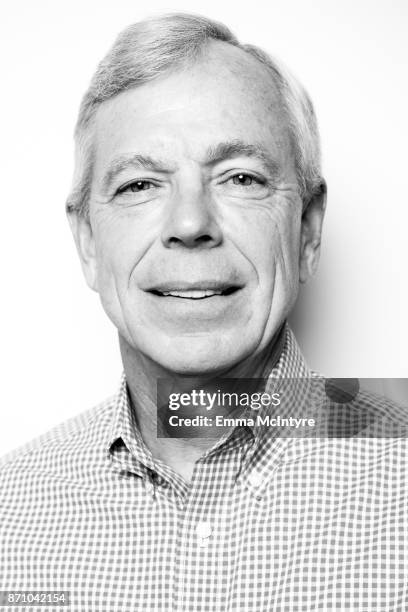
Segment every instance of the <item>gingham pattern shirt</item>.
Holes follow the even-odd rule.
[[[182,612],[261,611],[289,612],[354,610],[359,611],[408,611],[407,443],[405,437],[286,437],[271,429],[237,427],[209,450],[196,464],[191,484],[151,456],[138,433],[124,377],[118,395],[65,423],[2,458],[0,466],[0,590],[63,590],[71,592],[70,610],[77,612],[118,612],[133,611]],[[286,327],[283,353],[269,377],[310,377],[291,331]],[[380,411],[386,420],[405,418],[402,412],[393,416],[391,404],[384,403]],[[13,611],[34,608],[9,606],[3,609]],[[40,610],[57,610],[50,605]]]

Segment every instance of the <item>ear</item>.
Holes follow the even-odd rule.
[[[95,291],[98,291],[97,278],[97,265],[95,243],[93,231],[89,218],[74,210],[72,211],[67,211],[67,215],[73,235],[81,263],[82,269],[88,286]]]
[[[326,205],[327,187],[325,181],[322,179],[319,192],[308,202],[303,211],[301,225],[301,232],[299,262],[299,279],[301,283],[306,283],[315,273],[317,269],[320,255],[320,251],[322,227]]]

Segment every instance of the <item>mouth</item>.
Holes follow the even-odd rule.
[[[150,293],[159,297],[168,298],[168,297],[181,299],[196,300],[202,300],[220,296],[227,297],[239,291],[242,287],[237,285],[224,284],[218,283],[208,282],[206,283],[193,284],[189,285],[178,283],[164,284],[148,290]]]

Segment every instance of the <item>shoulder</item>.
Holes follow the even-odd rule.
[[[354,397],[347,397],[348,389],[337,388],[338,393],[333,395],[332,391],[328,392],[326,388],[325,415],[328,423],[331,425],[333,434],[342,437],[375,438],[401,439],[408,440],[408,408],[401,405],[385,397],[364,389],[359,389]]]
[[[103,440],[112,418],[114,407],[114,395],[89,409],[57,425],[40,435],[0,457],[0,480],[7,473],[14,470],[21,470],[29,464],[45,462],[50,463],[53,457],[62,453],[71,454],[80,448],[99,443]]]

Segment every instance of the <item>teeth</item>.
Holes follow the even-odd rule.
[[[223,291],[219,290],[212,290],[191,290],[179,291],[175,290],[169,291],[164,291],[161,293],[165,296],[171,296],[185,298],[195,299],[199,299],[215,295],[221,295]]]

